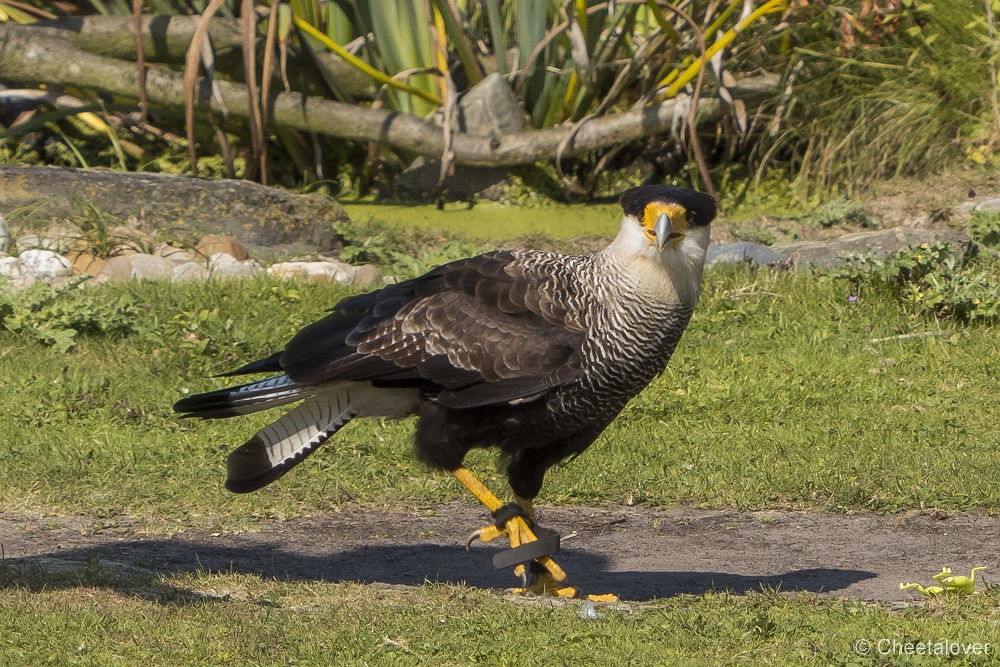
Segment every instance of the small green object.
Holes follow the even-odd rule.
[[[972,568],[969,576],[953,575],[950,567],[943,567],[941,572],[932,577],[941,585],[925,587],[917,583],[900,583],[900,589],[916,589],[922,594],[929,596],[935,596],[945,593],[949,593],[969,595],[973,594],[975,589],[975,572],[988,569],[984,566]]]
[[[946,590],[940,586],[933,586],[925,587],[918,583],[900,583],[900,589],[917,589],[922,594],[929,596],[938,596]]]

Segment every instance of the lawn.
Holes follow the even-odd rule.
[[[677,506],[895,511],[912,508],[1000,509],[1000,440],[990,406],[1000,402],[1000,343],[993,327],[960,325],[912,316],[893,296],[873,289],[849,303],[847,284],[802,273],[739,270],[708,272],[700,306],[666,372],[630,404],[613,426],[580,458],[549,473],[543,493],[544,502],[601,504],[626,502],[659,507]],[[8,444],[0,453],[0,508],[6,511],[129,515],[164,529],[191,521],[235,527],[263,516],[291,517],[326,510],[350,497],[369,506],[444,502],[465,495],[447,476],[426,470],[410,452],[411,423],[355,422],[278,484],[245,497],[222,491],[225,453],[269,421],[269,415],[205,422],[177,420],[169,407],[178,397],[227,383],[214,375],[277,349],[297,330],[349,292],[341,286],[260,280],[183,285],[122,283],[64,293],[18,332],[0,331],[0,410]],[[69,351],[39,342],[39,333],[74,318],[105,321],[106,334],[80,334]],[[493,486],[502,487],[491,453],[477,452],[469,460]]]
[[[1000,507],[1000,439],[991,407],[1000,403],[1000,344],[995,327],[918,316],[887,289],[867,288],[852,302],[849,282],[804,273],[737,268],[707,272],[702,302],[667,371],[629,405],[617,422],[582,457],[550,473],[541,499],[546,503],[861,512],[935,508],[996,512]],[[0,664],[403,664],[731,664],[877,664],[887,656],[854,652],[855,640],[992,642],[1000,646],[998,593],[991,589],[974,598],[938,600],[901,608],[766,591],[741,596],[713,593],[597,610],[599,620],[582,620],[580,603],[517,602],[497,592],[434,584],[402,590],[320,581],[279,582],[232,574],[137,575],[107,567],[95,562],[68,573],[20,563],[0,563]],[[100,520],[129,515],[148,532],[253,530],[263,519],[308,517],[350,502],[371,508],[427,506],[467,497],[455,481],[422,467],[410,452],[411,423],[355,422],[281,481],[255,494],[236,496],[222,490],[226,453],[268,422],[267,414],[216,422],[180,421],[169,408],[178,397],[227,383],[214,375],[272,351],[351,290],[338,285],[261,280],[199,284],[121,283],[51,295],[40,287],[15,299],[0,335],[0,416],[6,433],[0,455],[0,510],[8,514],[86,515]],[[493,488],[504,489],[491,454],[478,452],[468,461]],[[984,664],[992,658],[971,654],[954,657],[955,664]],[[936,658],[891,656],[892,664],[918,664]]]
[[[907,643],[916,654],[918,642],[955,652],[949,665],[993,664],[1000,641],[1000,595],[995,591],[971,598],[950,599],[896,611],[857,601],[821,599],[808,594],[785,595],[772,590],[740,596],[720,593],[681,597],[639,605],[622,603],[615,608],[597,607],[590,618],[581,604],[538,599],[516,601],[489,591],[433,584],[404,590],[349,584],[272,582],[249,576],[195,574],[163,578],[122,577],[96,563],[77,573],[60,576],[0,568],[16,585],[0,589],[0,664],[35,665],[358,665],[729,665],[906,665],[939,664],[942,658],[905,654]]]

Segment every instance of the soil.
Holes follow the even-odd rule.
[[[540,509],[543,523],[562,532],[562,549],[557,560],[569,574],[571,583],[590,593],[614,592],[624,600],[639,601],[718,590],[742,593],[764,588],[885,601],[916,600],[918,592],[898,589],[901,582],[935,583],[930,578],[945,565],[964,575],[974,566],[990,566],[986,576],[1000,568],[1000,518],[968,513],[921,512],[896,515],[842,515],[780,511],[754,512],[577,507]],[[173,535],[151,535],[139,524],[120,517],[109,530],[84,517],[0,517],[0,545],[7,563],[63,568],[91,562],[99,555],[101,566],[166,574],[201,570],[246,573],[287,581],[348,581],[382,585],[418,586],[426,581],[464,583],[474,587],[503,589],[518,584],[511,572],[494,570],[491,559],[502,547],[476,544],[466,553],[463,538],[486,520],[485,511],[454,502],[432,512],[377,511],[349,505],[322,516],[263,524],[253,532],[219,534],[193,530]]]

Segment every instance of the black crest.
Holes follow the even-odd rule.
[[[686,209],[688,221],[692,226],[708,225],[717,215],[717,201],[709,195],[688,189],[668,186],[641,186],[627,190],[621,195],[620,204],[625,214],[641,220],[645,209],[648,204],[653,202],[674,203],[679,204]]]

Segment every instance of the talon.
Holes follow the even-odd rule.
[[[466,542],[466,549],[468,552],[471,548],[472,543],[480,539],[481,531],[479,528],[469,535]]]
[[[507,531],[493,526],[488,526],[475,530],[468,538],[466,544],[466,549],[469,550],[472,543],[478,540],[485,544],[507,535]]]

